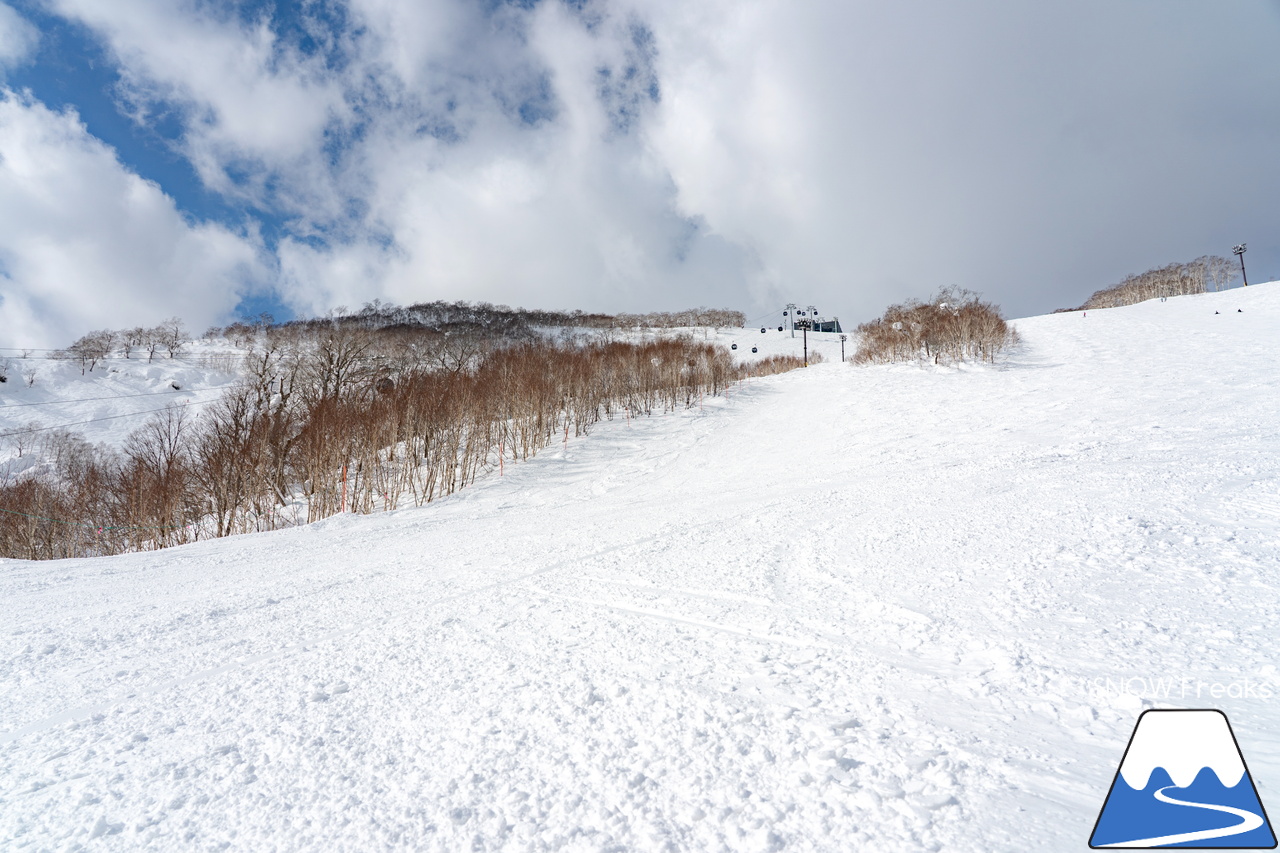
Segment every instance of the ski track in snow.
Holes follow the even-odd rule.
[[[7,849],[836,850],[1083,850],[1138,713],[1145,707],[1221,707],[1232,719],[1264,804],[1280,778],[1280,696],[1273,667],[1280,602],[1280,400],[1280,284],[1125,308],[1018,320],[1026,347],[998,368],[851,367],[834,362],[747,384],[680,415],[613,421],[431,506],[101,560],[0,563],[0,845]],[[1272,686],[1274,697],[1140,696],[1088,689],[1092,679],[1136,677]],[[740,334],[741,345],[793,346],[779,336]]]

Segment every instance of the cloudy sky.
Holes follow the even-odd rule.
[[[794,300],[855,325],[895,302],[954,283],[983,293],[1016,317],[1070,306],[1130,273],[1247,244],[1251,280],[1280,279],[1280,1],[1216,3],[1140,0],[1062,3],[756,0],[0,0],[0,345],[63,345],[89,329],[150,324],[177,314],[194,330],[266,309],[284,318],[370,301],[480,300],[531,307],[618,311],[732,306],[758,316]]]

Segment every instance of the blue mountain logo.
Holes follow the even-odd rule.
[[[1274,849],[1278,844],[1226,716],[1218,710],[1147,710],[1140,716],[1089,842],[1090,848],[1156,848],[1179,847],[1245,849]]]

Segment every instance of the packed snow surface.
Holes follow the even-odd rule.
[[[612,422],[428,507],[108,559],[0,563],[0,843],[5,849],[676,850],[1076,851],[1084,848],[1139,714],[1146,707],[1221,708],[1229,716],[1263,803],[1280,808],[1280,693],[1275,668],[1280,579],[1280,283],[1129,307],[1018,320],[1025,347],[999,367],[848,366],[827,341],[827,363],[748,384],[678,415]],[[736,341],[798,348],[801,340],[747,329]]]

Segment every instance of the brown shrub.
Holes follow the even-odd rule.
[[[994,362],[995,357],[1018,342],[1017,334],[1004,320],[997,305],[980,300],[976,293],[952,287],[941,289],[930,302],[911,301],[888,308],[882,318],[858,326],[858,347],[852,361],[859,364],[925,360],[937,363],[950,363],[972,360]]]

